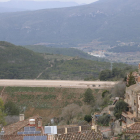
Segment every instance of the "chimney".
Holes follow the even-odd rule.
[[[37,124],[38,128],[41,128],[42,126],[42,118],[40,116],[37,120]]]
[[[95,132],[98,132],[99,128],[99,126],[97,125],[95,125]]]
[[[20,114],[19,117],[19,121],[23,121],[24,119],[24,114]]]

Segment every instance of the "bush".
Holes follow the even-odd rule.
[[[92,120],[91,115],[85,115],[84,120],[88,122],[90,122]]]
[[[104,90],[102,94],[102,98],[104,98],[106,94],[110,93],[109,92],[108,90]]]
[[[11,115],[11,116],[15,115],[19,115],[19,107],[17,107],[15,103],[11,101],[9,101],[4,105],[5,107],[5,112],[7,115]]]
[[[108,106],[108,105],[110,101],[109,96],[108,98],[107,96],[103,99],[102,104],[103,107]]]
[[[71,105],[67,105],[67,106],[63,108],[61,116],[61,118],[62,116],[67,123],[68,124],[72,124],[73,123],[73,119],[77,117],[81,112],[80,106],[79,106],[75,104],[69,104]]]
[[[105,114],[105,115],[99,117],[97,122],[99,125],[108,126],[110,121],[110,115],[109,114]]]

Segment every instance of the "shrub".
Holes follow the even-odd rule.
[[[99,117],[97,122],[99,125],[108,126],[110,121],[110,115],[108,114],[104,114],[104,115]]]
[[[104,90],[102,94],[102,98],[104,98],[107,93],[109,93],[109,91],[108,90]]]
[[[85,115],[84,120],[88,122],[90,122],[92,120],[91,115]]]
[[[128,104],[121,100],[117,102],[114,109],[114,116],[118,119],[122,118],[121,117],[121,115],[123,111],[127,111]]]
[[[13,103],[15,102],[9,101],[4,105],[5,107],[5,113],[8,115],[19,115],[19,107],[15,105],[17,104]]]

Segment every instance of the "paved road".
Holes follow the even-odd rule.
[[[119,82],[111,82],[107,81],[109,82],[103,81],[71,81],[55,80],[10,80],[6,79],[4,80],[0,80],[0,86],[16,86],[20,87],[18,86],[25,87],[62,87],[71,88],[69,87],[74,88],[98,88],[111,87],[118,83]]]

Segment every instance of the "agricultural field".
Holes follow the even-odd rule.
[[[85,94],[86,89],[67,88],[43,87],[6,87],[3,93],[3,95],[2,97],[5,103],[8,101],[12,101],[15,102],[16,105],[20,107],[20,113],[25,113],[25,117],[27,118],[38,114],[43,118],[43,123],[47,123],[48,121],[49,120],[54,117],[60,117],[63,108],[73,103],[78,105],[78,106],[82,107],[87,104],[83,101],[84,92]],[[103,89],[92,89],[95,100],[95,104],[103,103],[102,102],[102,92],[105,90]],[[3,88],[1,87],[0,87],[1,90]]]

